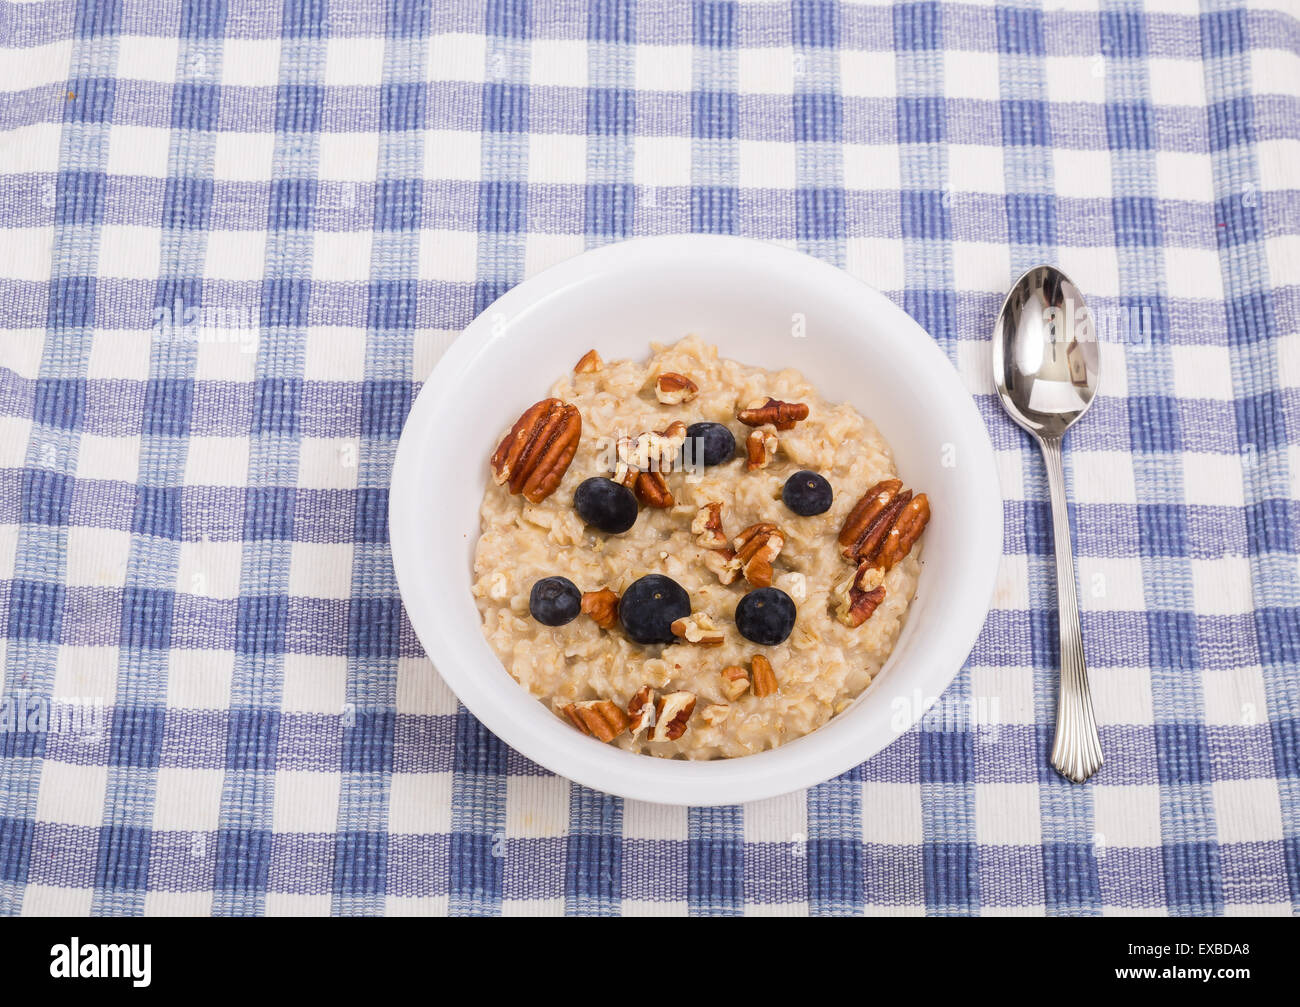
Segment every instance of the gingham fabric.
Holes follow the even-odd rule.
[[[0,913],[17,914],[690,914],[1289,914],[1300,908],[1300,521],[1300,23],[1291,12],[1229,0],[1018,0],[989,4],[615,0],[106,2],[0,3],[0,600],[4,677],[0,740]],[[739,808],[693,809],[644,806],[582,789],[523,760],[461,709],[422,653],[401,608],[387,547],[387,487],[395,445],[414,394],[456,332],[511,284],[585,248],[642,234],[738,233],[802,248],[879,287],[925,326],[957,365],[990,427],[1005,501],[1006,545],[992,611],[966,666],[923,723],[851,773],[809,791]],[[1087,786],[1066,784],[1047,764],[1054,712],[1056,649],[1050,522],[1042,463],[990,394],[989,334],[1004,290],[1024,267],[1058,262],[1086,291],[1105,339],[1102,396],[1066,443],[1084,630],[1107,765]]]

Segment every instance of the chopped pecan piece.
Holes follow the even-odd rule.
[[[903,489],[900,479],[887,479],[873,486],[854,507],[846,519],[839,535],[841,553],[847,560],[886,572],[906,556],[928,523],[930,513],[928,499],[924,493],[914,496],[911,491]]]
[[[607,743],[628,729],[631,721],[626,713],[616,704],[608,700],[589,700],[570,704],[564,707],[563,711],[573,724],[584,733]]]
[[[765,468],[774,460],[779,444],[774,427],[769,425],[753,429],[746,439],[746,450],[747,470],[752,471],[756,469]]]
[[[649,685],[642,687],[633,697],[627,708],[627,713],[630,719],[629,729],[634,740],[641,732],[654,726],[656,715],[655,691]]]
[[[872,591],[883,583],[885,571],[877,566],[872,566],[869,562],[865,561],[860,564],[855,573],[854,585],[861,591]]]
[[[720,501],[711,501],[699,509],[692,523],[691,530],[700,546],[707,549],[721,549],[727,547],[727,538],[723,529],[721,515],[724,504]]]
[[[836,617],[844,625],[855,628],[868,620],[885,597],[886,589],[880,581],[883,574],[865,562],[856,569],[852,575],[835,587],[833,594],[836,600]]]
[[[692,693],[684,691],[677,691],[656,699],[655,723],[648,740],[657,742],[678,740],[685,732],[689,718],[696,704],[696,696]]]
[[[752,680],[752,694],[757,698],[764,698],[778,691],[779,687],[773,670],[769,660],[761,654],[756,654],[751,660]]]
[[[603,365],[603,360],[595,349],[590,349],[578,362],[574,368],[574,373],[583,374],[596,372],[602,369]]]
[[[639,502],[645,506],[658,509],[673,507],[675,501],[667,483],[665,475],[659,471],[652,472],[640,472],[636,474],[631,487]]]
[[[618,466],[615,476],[616,481],[622,481],[623,473],[630,470],[672,472],[686,438],[686,425],[681,421],[675,421],[664,430],[643,432],[634,438],[622,436],[616,443]]]
[[[687,437],[687,426],[683,421],[677,420],[670,424],[665,430],[656,432],[665,440],[661,443],[662,456],[667,463],[667,468],[671,471],[673,466],[676,462]]]
[[[859,625],[869,619],[879,605],[885,599],[886,589],[882,584],[866,592],[856,586],[850,589],[850,603],[848,619],[848,624],[854,626]]]
[[[716,704],[705,707],[701,712],[701,718],[708,726],[714,726],[723,722],[728,718],[730,711],[730,707],[722,704]]]
[[[749,674],[742,667],[733,665],[725,668],[720,672],[723,682],[723,691],[729,700],[734,701],[740,697],[750,686]]]
[[[725,586],[734,583],[740,574],[739,568],[732,565],[735,554],[730,548],[725,549],[709,550],[702,555],[703,564],[718,577],[720,583]]]
[[[549,398],[540,401],[526,410],[499,445],[490,461],[496,484],[507,485],[511,494],[522,494],[531,503],[540,503],[557,488],[576,452],[581,434],[581,416],[576,407],[555,398]]]
[[[756,403],[745,409],[738,412],[737,417],[742,423],[752,427],[757,427],[767,424],[774,425],[778,431],[792,430],[796,422],[806,419],[810,413],[807,404],[787,402],[768,397],[765,403]]]
[[[598,626],[604,629],[612,628],[617,621],[619,597],[612,589],[604,588],[595,592],[583,592],[580,604],[580,610],[585,614],[589,615]]]
[[[697,385],[689,378],[684,375],[674,372],[664,372],[658,376],[655,386],[656,396],[660,403],[674,405],[690,401],[695,398],[699,390]]]
[[[674,621],[670,626],[671,632],[685,642],[702,646],[717,646],[723,644],[725,637],[723,631],[716,626],[706,613],[694,613],[690,616]]]
[[[635,442],[633,438],[621,437],[615,441],[615,467],[611,479],[629,488],[634,488],[636,477],[639,473],[639,469],[629,461],[635,452]]]
[[[680,451],[686,439],[686,425],[680,421],[674,421],[665,431],[646,431],[635,438],[621,437],[616,442],[616,461],[613,479],[632,489],[643,505],[656,508],[667,508],[673,506],[675,501],[668,487],[666,473],[673,472]]]
[[[756,587],[771,587],[774,572],[772,564],[784,545],[784,536],[775,524],[760,522],[745,529],[734,540],[735,556],[731,561],[731,565],[742,572],[749,583]]]

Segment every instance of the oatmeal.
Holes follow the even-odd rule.
[[[873,680],[894,646],[919,576],[919,538],[929,517],[928,500],[899,482],[889,447],[872,424],[849,405],[829,403],[794,369],[772,372],[719,358],[716,349],[693,335],[671,346],[654,345],[648,361],[604,361],[592,350],[502,435],[482,505],[474,591],[487,640],[515,679],[577,730],[634,752],[691,759],[736,757],[772,748],[816,730],[849,705]]]

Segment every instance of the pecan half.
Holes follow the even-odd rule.
[[[746,466],[749,471],[766,467],[774,460],[779,444],[774,427],[769,425],[753,429],[746,439]]]
[[[774,572],[772,564],[784,545],[784,536],[776,525],[764,521],[745,528],[734,540],[735,556],[731,561],[731,566],[741,571],[749,583],[755,587],[769,587],[772,583]]]
[[[591,349],[582,357],[574,367],[574,373],[582,374],[597,372],[603,368],[603,360],[595,349]]]
[[[765,403],[753,404],[747,408],[738,412],[737,419],[748,426],[756,427],[768,424],[775,426],[777,430],[783,431],[792,429],[796,422],[806,419],[810,413],[807,404],[787,402],[768,397]]]
[[[590,616],[597,625],[604,629],[611,629],[617,621],[619,597],[612,589],[604,588],[595,592],[584,592],[581,599],[580,606],[581,612]]]
[[[901,479],[885,479],[871,487],[855,505],[846,518],[838,537],[843,557],[855,563],[874,554],[892,527],[894,520],[910,498],[910,492],[903,489]]]
[[[926,527],[930,516],[930,509],[927,494],[921,493],[912,497],[902,509],[895,519],[893,525],[876,555],[874,565],[886,571],[905,558]]]
[[[584,733],[607,743],[628,729],[631,721],[626,713],[616,704],[608,700],[589,700],[570,704],[564,707],[563,711],[573,724]]]
[[[633,697],[627,708],[627,713],[630,719],[629,729],[633,738],[637,737],[640,733],[654,726],[656,717],[656,695],[652,687],[647,685],[642,687]]]
[[[648,739],[657,742],[678,740],[686,731],[687,723],[696,704],[696,696],[692,693],[684,691],[677,691],[656,699],[655,723]]]
[[[723,631],[716,626],[706,613],[694,613],[690,616],[673,621],[670,626],[671,632],[685,642],[702,646],[717,646],[723,644],[725,637]]]
[[[756,654],[751,661],[752,694],[757,698],[764,698],[777,692],[779,688],[777,680],[769,660],[764,655]]]
[[[720,583],[725,586],[734,583],[740,574],[739,568],[732,565],[735,554],[730,548],[725,549],[709,550],[702,555],[703,564],[718,577]]]
[[[839,534],[841,553],[845,559],[860,565],[864,563],[884,573],[906,556],[928,523],[930,511],[926,494],[913,495],[911,491],[903,489],[901,480],[891,478],[881,481],[867,491],[850,512]]]
[[[691,530],[700,546],[707,549],[719,549],[726,548],[728,543],[722,524],[722,510],[724,506],[723,501],[710,501],[699,509],[692,523]]]
[[[674,372],[664,372],[658,376],[655,386],[656,396],[660,403],[671,405],[679,404],[693,400],[698,394],[699,388],[692,380],[684,375]]]
[[[722,689],[729,700],[734,701],[740,697],[750,686],[749,674],[741,666],[729,666],[721,670],[720,674],[723,681]]]
[[[498,446],[490,461],[496,484],[507,485],[511,494],[522,494],[531,503],[540,503],[557,488],[576,452],[581,434],[581,415],[576,407],[554,397],[539,401],[526,410]]]

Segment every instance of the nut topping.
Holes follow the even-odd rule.
[[[580,359],[573,369],[575,373],[580,374],[593,373],[603,369],[603,360],[595,349],[591,349]]]
[[[671,508],[675,502],[667,483],[666,477],[661,471],[641,472],[635,474],[631,487],[639,502],[644,506],[659,509]]]
[[[675,421],[663,431],[647,431],[634,438],[624,436],[618,439],[615,446],[617,457],[614,480],[633,490],[640,502],[645,506],[656,508],[671,508],[675,502],[666,480],[666,474],[673,471],[680,451],[686,439],[686,425],[680,421]]]
[[[764,698],[779,691],[778,683],[769,660],[761,654],[756,654],[751,660],[752,682],[752,695],[757,698]]]
[[[861,552],[874,550],[892,523],[892,516],[882,521],[902,489],[901,480],[891,478],[883,480],[870,488],[854,506],[846,518],[838,537],[842,555],[848,559],[856,562]]]
[[[726,705],[718,704],[705,707],[701,712],[701,719],[709,726],[715,726],[722,723],[728,718],[730,711],[730,707]]]
[[[810,413],[807,404],[787,402],[768,397],[765,403],[754,403],[747,408],[738,412],[737,417],[744,424],[753,427],[757,427],[767,424],[774,425],[778,431],[792,430],[796,422],[806,419]]]
[[[865,589],[858,585],[862,574],[870,571],[864,566],[840,584],[836,586],[833,593],[836,599],[836,618],[845,625],[854,629],[868,620],[885,597],[886,589],[882,584],[870,589]]]
[[[723,644],[725,637],[723,631],[716,626],[706,613],[694,613],[688,617],[676,620],[670,626],[671,632],[685,642],[702,646],[717,646]]]
[[[734,540],[735,556],[730,562],[731,567],[741,570],[748,582],[755,587],[771,587],[774,572],[772,563],[782,549],[785,539],[775,524],[760,522],[745,529]]]
[[[686,439],[686,426],[681,420],[672,422],[665,430],[643,432],[635,438],[621,436],[616,443],[617,458],[616,481],[624,481],[624,476],[628,470],[673,472],[679,454]]]
[[[852,509],[839,535],[842,556],[856,564],[855,573],[835,587],[836,618],[845,625],[855,628],[867,621],[885,598],[884,575],[908,554],[928,523],[930,512],[927,496],[923,493],[913,496],[898,479],[886,479],[872,487]]]
[[[703,564],[718,577],[720,583],[725,586],[734,583],[740,574],[739,568],[732,565],[735,554],[730,548],[705,551],[702,557]]]
[[[864,562],[855,570],[853,583],[856,588],[864,592],[872,591],[883,583],[885,571]]]
[[[721,514],[724,505],[722,501],[711,501],[699,510],[692,523],[691,530],[700,546],[707,549],[721,549],[727,547],[728,541],[723,529]]]
[[[859,624],[869,618],[884,599],[886,594],[885,586],[881,585],[869,591],[864,591],[856,587],[850,590],[850,615],[851,623]]]
[[[721,513],[724,505],[721,501],[711,501],[698,511],[693,521],[691,530],[696,536],[697,543],[707,551],[701,557],[704,565],[716,575],[722,585],[729,585],[735,582],[740,572],[740,565],[735,563],[735,552],[729,547],[722,525]]]
[[[695,398],[699,391],[698,387],[690,378],[675,372],[664,372],[658,376],[655,387],[656,396],[661,404],[675,405],[690,401]]]
[[[832,593],[835,600],[836,618],[845,625],[854,628],[868,620],[885,597],[886,591],[882,583],[883,573],[864,560],[849,577],[835,586]]]
[[[686,731],[687,723],[696,704],[696,696],[692,693],[684,691],[677,691],[656,699],[655,723],[649,737],[650,742],[677,741]]]
[[[655,691],[649,685],[642,687],[634,696],[627,706],[627,713],[630,719],[629,728],[634,739],[642,732],[654,726],[656,717]]]
[[[746,448],[747,470],[752,471],[756,469],[765,468],[774,460],[779,445],[774,426],[766,425],[752,430],[746,440]]]
[[[507,485],[511,494],[522,494],[531,503],[540,503],[557,488],[576,452],[581,434],[581,416],[576,407],[555,398],[549,398],[540,401],[525,411],[496,449],[490,461],[496,484]]]
[[[604,629],[611,629],[617,621],[619,597],[612,589],[604,588],[598,591],[583,593],[580,604],[580,610],[592,618],[597,625]]]
[[[887,571],[906,557],[928,523],[930,512],[927,494],[921,493],[911,498],[902,509],[876,555],[874,565]]]
[[[749,674],[742,667],[733,665],[725,668],[720,672],[723,682],[723,692],[729,700],[735,702],[750,686]]]
[[[616,704],[608,700],[592,700],[568,704],[562,710],[573,724],[584,733],[607,743],[628,729],[631,722],[626,713]]]
[[[849,561],[886,572],[905,557],[922,533],[930,517],[928,499],[924,493],[913,496],[911,490],[903,490],[901,480],[888,478],[873,486],[854,507],[846,519],[839,535],[842,556]]]
[[[619,437],[615,444],[615,469],[610,479],[632,489],[635,484],[635,479],[639,471],[637,467],[631,464],[629,460],[635,451],[633,439],[626,437]]]

